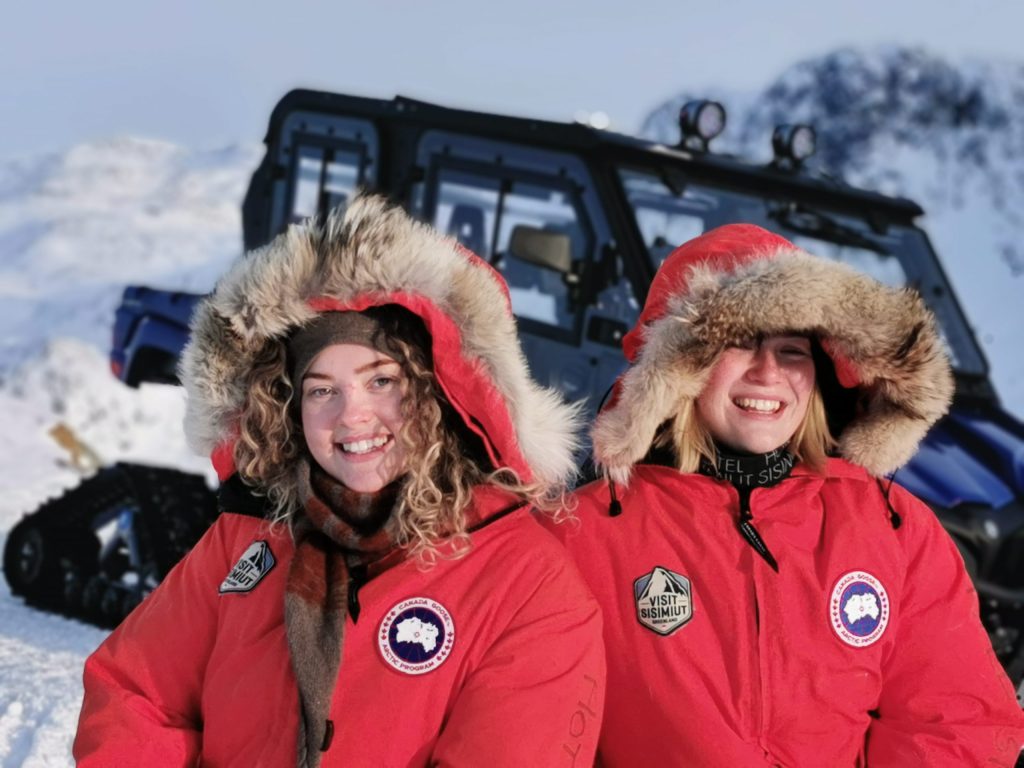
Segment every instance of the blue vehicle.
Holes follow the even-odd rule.
[[[894,479],[930,503],[958,544],[981,597],[981,613],[999,658],[1017,683],[1024,672],[1024,426],[1002,408],[990,381],[987,364],[925,231],[917,224],[924,211],[914,202],[862,190],[806,170],[805,161],[814,151],[814,132],[809,126],[780,126],[770,138],[776,159],[764,166],[712,152],[709,145],[725,123],[724,109],[712,102],[691,102],[680,113],[680,144],[669,146],[575,124],[563,124],[451,109],[399,97],[388,101],[297,89],[283,97],[271,115],[264,159],[254,174],[243,205],[244,243],[248,250],[264,244],[293,223],[346,204],[362,187],[383,193],[417,217],[450,234],[499,269],[508,282],[525,350],[536,377],[595,410],[623,365],[619,342],[636,319],[656,268],[675,245],[721,224],[745,220],[772,229],[813,253],[843,261],[887,283],[915,287],[937,315],[956,370],[957,393],[951,414],[930,433],[916,457]],[[198,296],[129,287],[117,315],[112,367],[126,383],[173,380],[176,357],[185,341],[188,316]]]

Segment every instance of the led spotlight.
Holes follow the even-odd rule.
[[[812,126],[804,124],[787,124],[777,126],[773,132],[772,142],[775,164],[782,167],[796,168],[816,152],[816,133]]]
[[[680,145],[689,149],[703,152],[707,150],[709,142],[722,132],[726,124],[726,112],[722,104],[709,100],[694,100],[686,103],[680,110],[679,117],[679,124],[682,136]]]

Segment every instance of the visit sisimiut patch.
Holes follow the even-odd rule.
[[[690,582],[688,578],[658,565],[649,573],[635,580],[634,584],[637,618],[642,625],[661,635],[668,635],[689,622],[693,615],[693,602]]]
[[[394,669],[410,675],[420,675],[434,670],[447,659],[453,648],[455,640],[455,628],[450,612],[439,603],[427,597],[414,597],[402,601],[391,608],[384,617],[378,631],[378,645],[383,658]]]
[[[267,541],[254,541],[245,551],[219,587],[219,593],[238,593],[251,591],[276,564],[276,560],[269,547]]]
[[[853,647],[866,647],[878,641],[886,629],[890,615],[890,604],[887,592],[879,580],[865,571],[851,571],[839,578],[832,591],[829,606],[829,614],[832,627],[841,641]]]

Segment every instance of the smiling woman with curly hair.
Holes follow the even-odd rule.
[[[402,426],[393,437],[406,456],[404,481],[395,507],[399,544],[429,563],[439,554],[437,546],[443,540],[452,556],[468,552],[465,509],[472,502],[472,488],[485,483],[504,489],[557,519],[564,515],[562,488],[535,481],[524,484],[510,467],[488,469],[488,458],[479,437],[471,432],[456,414],[437,382],[430,357],[430,340],[420,318],[398,305],[381,305],[359,313],[379,323],[379,333],[400,369]],[[269,518],[292,526],[299,508],[298,486],[291,464],[306,448],[301,419],[296,417],[302,397],[302,384],[288,368],[289,342],[271,339],[257,356],[244,384],[249,396],[239,419],[240,431],[234,456],[241,478],[254,487],[268,489],[273,511]],[[346,313],[330,313],[299,333],[290,346],[326,325],[335,325],[337,338],[344,337],[344,326],[355,320]]]
[[[220,475],[222,516],[189,556],[87,661],[85,699],[74,749],[80,765],[572,765],[592,761],[604,694],[604,656],[597,605],[558,543],[535,519],[536,511],[556,519],[566,514],[560,500],[575,468],[577,411],[528,378],[504,282],[488,264],[378,199],[363,197],[325,222],[298,227],[238,263],[197,311],[181,374],[189,397],[185,428],[197,449],[210,452]]]

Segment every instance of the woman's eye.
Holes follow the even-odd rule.
[[[394,377],[386,376],[378,376],[373,379],[371,383],[372,386],[377,389],[385,389],[392,385],[397,381]]]
[[[787,347],[782,349],[782,353],[789,356],[801,358],[810,356],[810,350],[802,347]]]
[[[306,393],[306,397],[324,397],[329,395],[331,391],[330,388],[321,386],[309,389]]]

